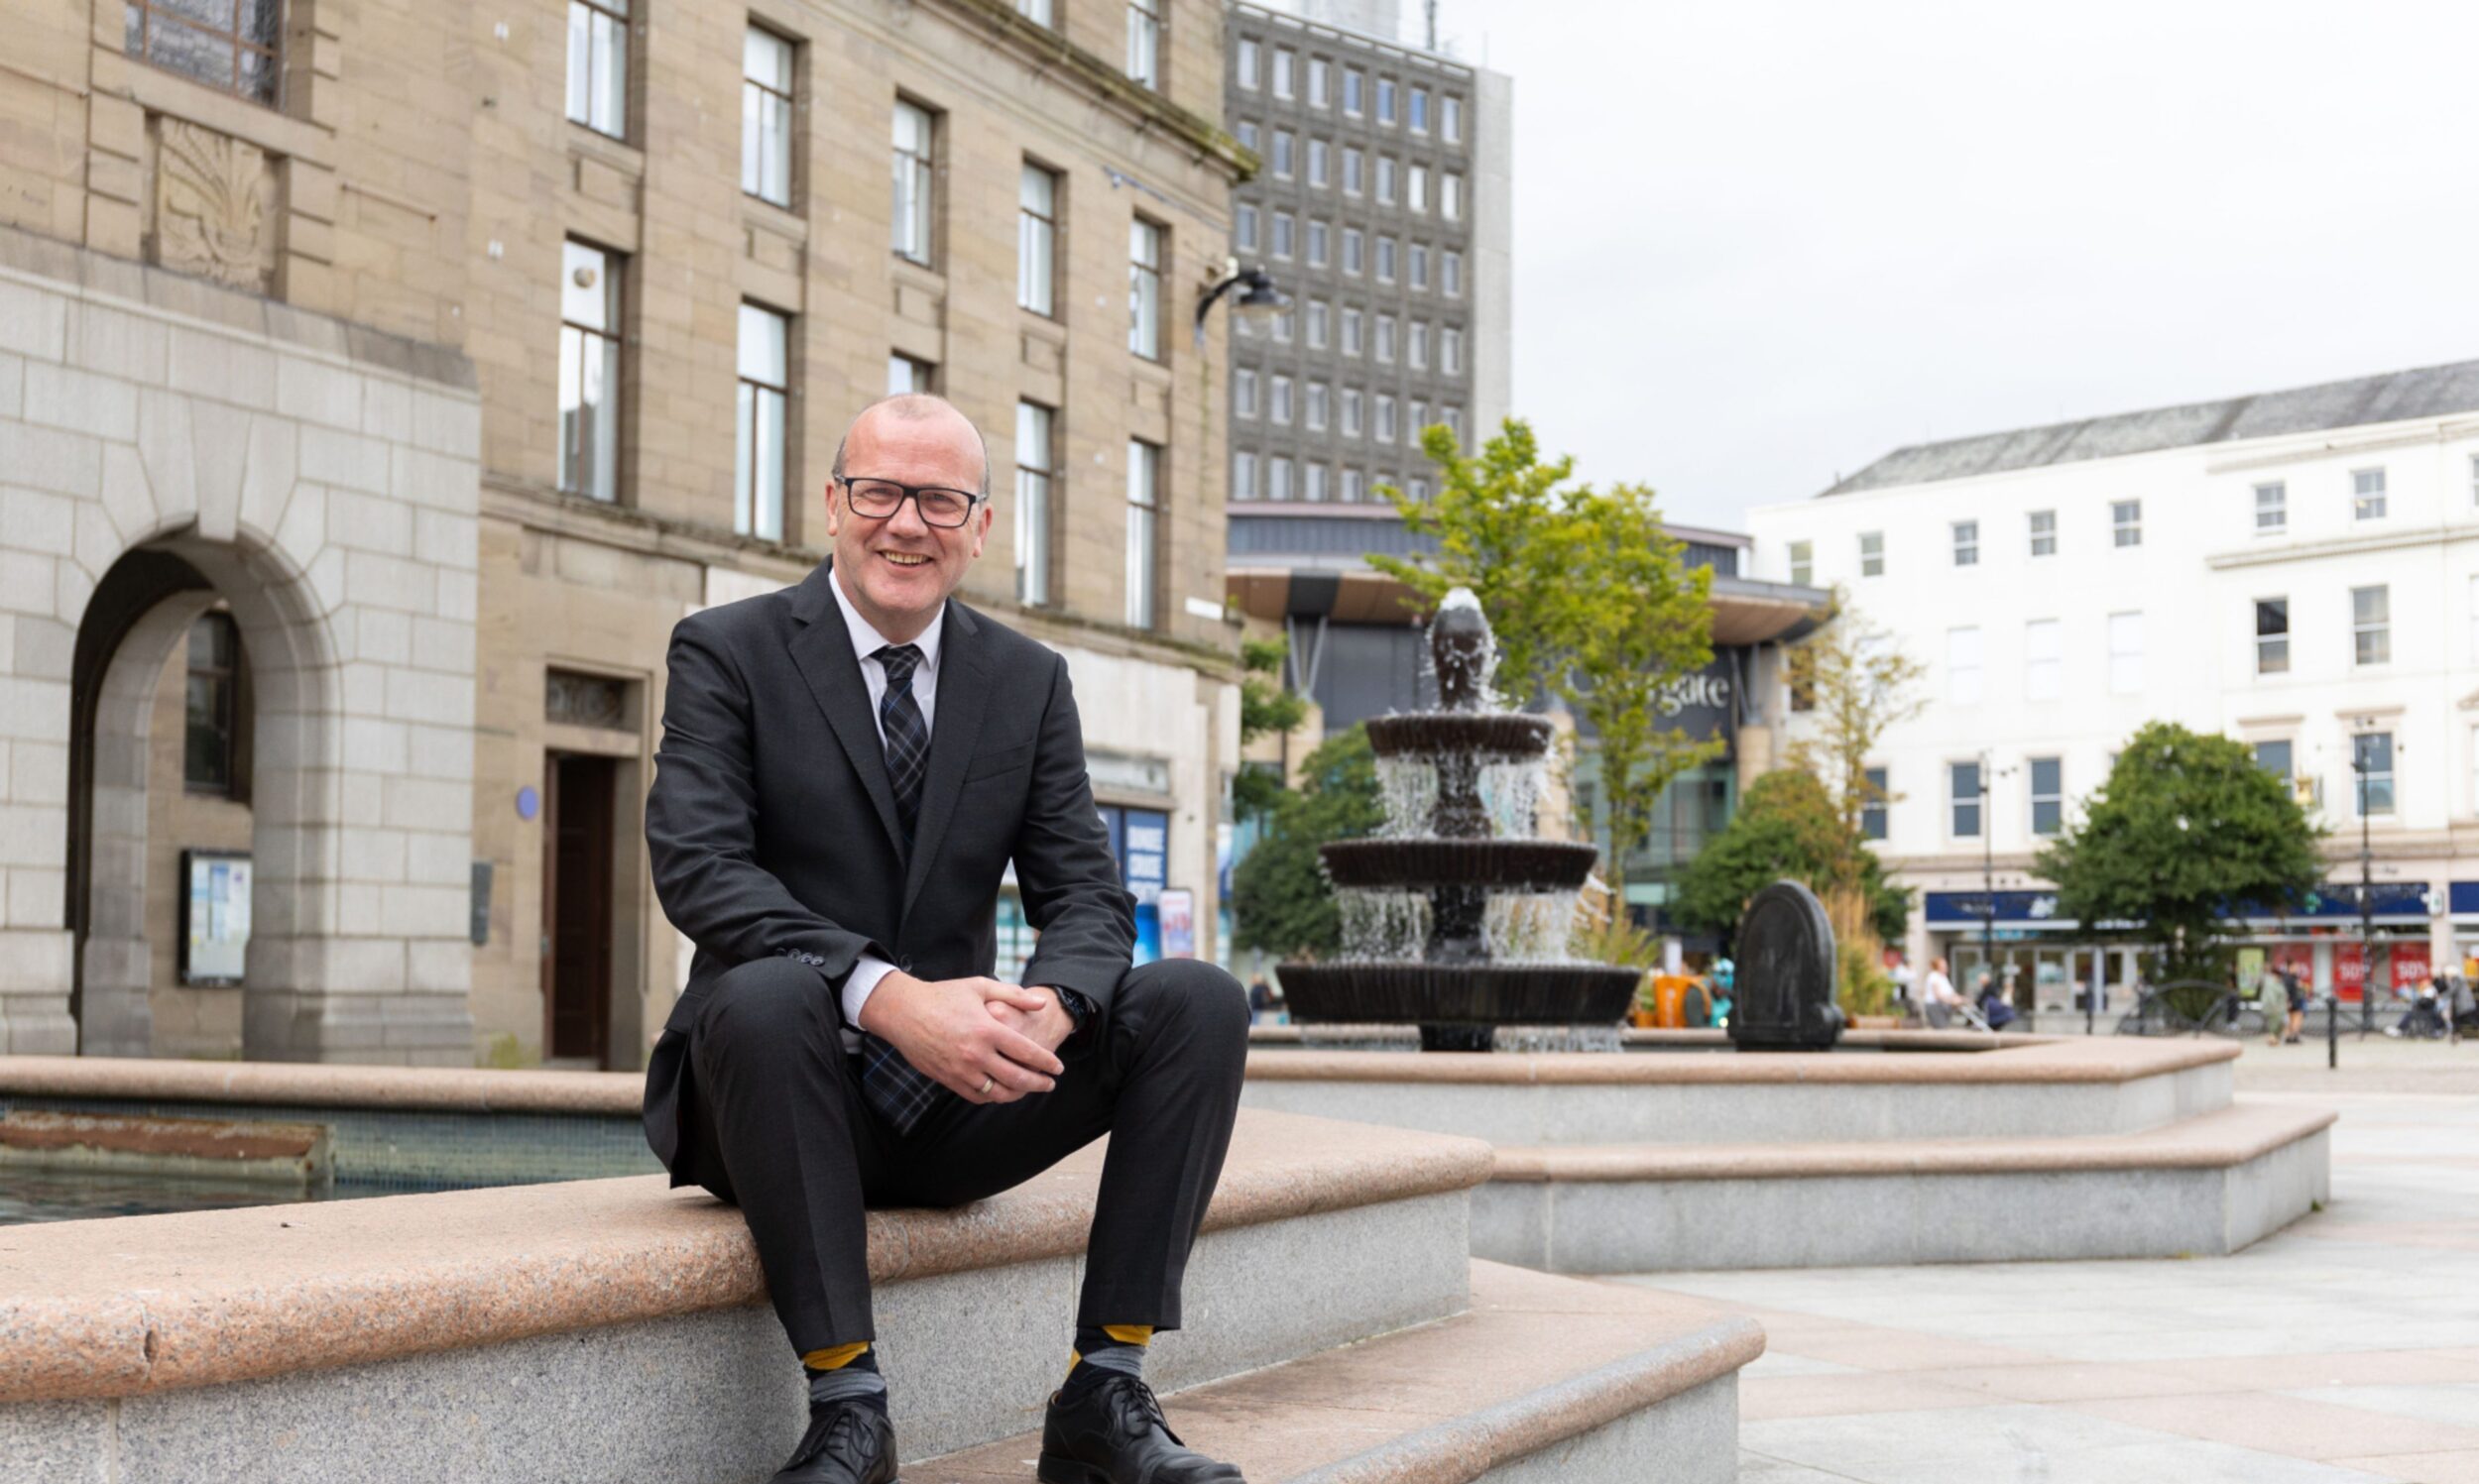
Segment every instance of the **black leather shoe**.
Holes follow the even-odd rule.
[[[1158,1401],[1140,1378],[1115,1373],[1078,1388],[1072,1399],[1064,1389],[1050,1398],[1036,1473],[1042,1484],[1245,1484],[1238,1467],[1192,1452],[1168,1427]]]
[[[845,1400],[812,1407],[808,1428],[790,1459],[772,1479],[772,1484],[896,1484],[897,1458],[891,1423],[883,1409]]]

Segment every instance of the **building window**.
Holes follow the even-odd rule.
[[[1380,393],[1373,398],[1373,438],[1380,443],[1393,443],[1397,436],[1396,413],[1396,400],[1391,395]]]
[[[1414,212],[1426,212],[1428,172],[1425,167],[1414,164],[1407,168],[1405,186],[1405,205],[1407,210]]]
[[[2290,622],[2286,597],[2255,599],[2255,668],[2258,675],[2288,672],[2290,666]]]
[[[2385,469],[2379,468],[2353,471],[2353,517],[2358,520],[2379,519],[2387,514],[2388,500]]]
[[[1976,705],[1982,700],[1982,637],[1980,629],[1975,627],[1948,629],[1948,661],[1949,702],[1958,705]]]
[[[2030,802],[2030,828],[2033,836],[2043,838],[2057,836],[2062,829],[2064,799],[2062,777],[2062,759],[2055,757],[2034,757],[2027,759]]]
[[[1406,411],[1405,428],[1407,441],[1415,445],[1419,445],[1429,424],[1426,400],[1416,398],[1406,400]]]
[[[1346,194],[1357,196],[1363,192],[1363,170],[1365,157],[1362,151],[1356,147],[1346,147],[1342,153],[1342,188]]]
[[[933,118],[927,110],[900,99],[894,105],[892,121],[892,187],[891,250],[905,259],[926,266],[932,262],[932,215],[934,194]]]
[[[1441,292],[1452,297],[1461,297],[1463,290],[1463,258],[1460,252],[1448,250],[1441,254]]]
[[[2026,700],[2041,701],[2058,699],[2062,694],[2063,625],[2059,620],[2034,620],[2025,625],[2024,692]]]
[[[1450,221],[1461,221],[1464,191],[1464,177],[1457,173],[1447,172],[1442,175],[1440,185],[1440,213],[1443,219]]]
[[[1958,567],[1977,565],[1979,550],[1977,521],[1951,522],[1952,564]]]
[[[935,366],[930,362],[898,353],[891,353],[888,358],[887,369],[886,394],[890,396],[931,393],[935,391]]]
[[[1327,428],[1329,393],[1328,385],[1321,381],[1310,381],[1304,384],[1303,393],[1304,425],[1308,430],[1322,432]]]
[[[124,42],[128,56],[271,107],[278,101],[282,6],[277,0],[126,0]],[[575,5],[571,17],[571,117],[576,117],[576,9],[602,9]],[[621,41],[619,72],[625,76],[625,41]],[[615,90],[612,106],[618,107],[620,94]]]
[[[1863,775],[1865,792],[1862,801],[1860,815],[1863,840],[1882,842],[1889,838],[1889,768],[1879,766],[1864,768]]]
[[[2387,732],[2357,734],[2352,739],[2353,771],[2360,814],[2364,817],[2391,816],[2396,810],[2393,735]]]
[[[1380,204],[1394,204],[1396,197],[1397,164],[1391,157],[1379,156],[1375,162],[1375,196]]]
[[[1429,126],[1429,109],[1430,95],[1424,87],[1412,86],[1408,91],[1407,126],[1414,133],[1427,133]]]
[[[1392,79],[1381,77],[1375,83],[1375,110],[1377,121],[1390,126],[1396,122],[1396,97],[1397,85]]]
[[[1058,201],[1060,178],[1056,172],[1026,162],[1020,170],[1018,255],[1018,306],[1046,317],[1055,314],[1055,284],[1057,264]],[[1252,218],[1248,235],[1253,236]]]
[[[1252,204],[1240,204],[1235,210],[1235,246],[1241,251],[1254,252],[1258,246],[1258,209]]]
[[[2108,622],[2109,658],[2109,689],[2111,694],[2124,695],[2139,694],[2143,687],[2143,615],[2139,612],[2110,614]]]
[[[1450,94],[1441,96],[1441,134],[1444,141],[1451,144],[1460,143],[1462,139],[1462,99]]]
[[[1257,372],[1242,367],[1233,372],[1234,413],[1236,418],[1252,419],[1258,416]]]
[[[1272,217],[1272,252],[1274,257],[1287,260],[1294,255],[1295,249],[1296,220],[1291,213],[1284,211],[1275,211]]]
[[[1235,67],[1238,85],[1243,89],[1254,90],[1260,86],[1260,66],[1261,53],[1260,44],[1254,39],[1242,38],[1237,44]]]
[[[1397,242],[1392,236],[1379,235],[1375,243],[1375,276],[1380,283],[1390,284],[1396,281],[1397,259]]]
[[[1980,836],[1983,798],[1981,768],[1977,761],[1948,763],[1950,835],[1959,839],[1975,839]]]
[[[2117,547],[2133,547],[2142,544],[2141,501],[2125,501],[2111,503],[2113,544]]]
[[[1152,629],[1156,621],[1156,554],[1161,447],[1133,438],[1127,444],[1127,541],[1125,565],[1126,595],[1125,621],[1130,628]]]
[[[560,440],[558,478],[561,491],[611,503],[617,499],[618,433],[621,410],[621,364],[619,330],[622,300],[622,257],[571,239],[564,244],[561,289],[562,318],[559,370]]]
[[[1269,456],[1266,462],[1267,485],[1266,498],[1273,502],[1288,502],[1292,499],[1291,486],[1292,462],[1289,458],[1280,456]]]
[[[2282,482],[2269,482],[2254,486],[2254,523],[2257,534],[2276,533],[2286,530],[2286,485]]]
[[[1240,143],[1251,152],[1257,151],[1259,147],[1259,132],[1258,125],[1251,121],[1241,120],[1235,125],[1235,134]]]
[[[788,386],[788,317],[755,304],[741,304],[738,331],[738,407],[735,502],[735,531],[768,540],[782,540],[786,471],[786,408]]]
[[[1233,458],[1231,498],[1236,501],[1252,501],[1258,497],[1257,480],[1257,455],[1247,451],[1235,451]]]
[[[1430,251],[1426,245],[1418,243],[1407,244],[1406,252],[1409,287],[1416,290],[1426,289],[1429,285],[1429,273]]]
[[[1409,496],[1414,504],[1426,504],[1430,498],[1430,485],[1428,479],[1421,477],[1415,477],[1409,481]]]
[[[1129,281],[1130,314],[1128,345],[1130,352],[1150,360],[1162,360],[1162,339],[1160,327],[1160,291],[1167,228],[1137,217],[1131,221]]]
[[[2029,547],[2030,555],[2036,558],[2055,555],[2057,551],[2057,524],[2055,511],[2031,512],[2028,516]]]
[[[2288,785],[2292,779],[2294,763],[2294,742],[2288,739],[2258,741],[2253,747],[2254,758],[2259,767]]]
[[[1863,532],[1858,537],[1860,575],[1864,577],[1881,576],[1884,570],[1883,536],[1881,532]]]
[[[1312,299],[1307,305],[1305,311],[1305,323],[1306,341],[1308,348],[1318,350],[1326,349],[1329,343],[1330,305],[1322,299]]]
[[[1788,542],[1787,549],[1789,569],[1789,580],[1793,585],[1808,586],[1813,582],[1813,543],[1806,540]]]
[[[2470,486],[2474,505],[2479,505],[2479,454],[2472,454],[2470,458]]]
[[[1330,146],[1322,139],[1310,138],[1306,145],[1308,181],[1311,186],[1321,188],[1330,184]]]
[[[1322,268],[1328,267],[1330,231],[1329,225],[1325,220],[1311,218],[1307,225],[1307,259],[1311,267]]]
[[[1273,374],[1268,380],[1268,419],[1278,425],[1287,425],[1291,422],[1292,381],[1290,377],[1282,374]]]
[[[1347,66],[1344,71],[1343,88],[1343,106],[1346,114],[1357,117],[1362,114],[1365,77],[1361,69]]]
[[[1293,338],[1293,313],[1286,309],[1275,314],[1270,320],[1272,337],[1275,342],[1281,344],[1290,344]]]
[[[2361,667],[2389,663],[2390,657],[2389,587],[2380,585],[2352,589],[2355,663]]]
[[[1050,29],[1056,28],[1053,0],[1015,0],[1015,10],[1021,16],[1037,25]]]
[[[1427,370],[1429,356],[1429,325],[1424,321],[1414,320],[1407,323],[1406,330],[1406,365],[1415,370]]]
[[[1277,128],[1272,132],[1269,165],[1276,177],[1287,178],[1293,176],[1295,165],[1296,137],[1290,131]]]
[[[1343,232],[1342,270],[1348,275],[1358,276],[1363,273],[1363,234],[1360,229],[1348,227]]]
[[[1362,416],[1363,395],[1358,389],[1345,388],[1339,394],[1341,431],[1345,436],[1359,437],[1362,430]]]
[[[1340,499],[1346,503],[1362,503],[1365,498],[1365,483],[1362,471],[1346,467],[1340,475]]]
[[[1307,64],[1307,100],[1310,106],[1323,108],[1331,105],[1331,63],[1322,57],[1311,57]]]
[[[1465,446],[1463,412],[1460,406],[1449,404],[1443,407],[1441,414],[1442,420],[1459,449]]]
[[[1295,97],[1295,72],[1297,61],[1296,54],[1292,50],[1277,48],[1273,53],[1271,90],[1276,98],[1288,100]]]
[[[1362,353],[1362,313],[1358,308],[1347,306],[1341,310],[1341,348],[1344,355],[1358,357]]]
[[[1448,326],[1440,329],[1440,369],[1442,374],[1450,376],[1460,375],[1463,368],[1462,359],[1462,332],[1460,328]]]
[[[1143,87],[1159,91],[1161,87],[1161,61],[1164,25],[1161,0],[1128,0],[1125,24],[1125,74]],[[1276,69],[1277,93],[1288,97],[1287,53],[1278,53]]]
[[[1328,499],[1327,468],[1324,464],[1312,462],[1301,465],[1302,498],[1311,503],[1325,503]]]
[[[1049,570],[1051,561],[1052,482],[1054,463],[1054,409],[1028,400],[1018,400],[1015,422],[1015,547],[1016,599],[1023,605],[1040,605],[1050,602]]]
[[[1373,358],[1381,364],[1393,364],[1396,353],[1396,320],[1392,315],[1378,314],[1375,319]]]
[[[790,41],[753,24],[745,33],[743,106],[742,188],[747,193],[787,209],[791,203],[792,150],[792,96],[795,45]]]
[[[236,623],[228,613],[211,612],[193,621],[186,646],[185,719],[183,755],[184,783],[188,792],[237,797],[244,791],[244,781],[237,757],[240,677],[242,652]]]

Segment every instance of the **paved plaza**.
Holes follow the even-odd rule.
[[[2331,1205],[2233,1258],[1663,1274],[1630,1280],[1757,1314],[1771,1336],[1767,1354],[1742,1374],[1742,1484],[2137,1484],[2142,1481],[2318,1484],[2479,1481],[2479,1046],[2343,1039],[2339,1073],[2325,1070],[2323,1046],[2249,1049],[2237,1072],[2241,1097],[2337,1108]]]

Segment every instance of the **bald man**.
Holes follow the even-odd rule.
[[[896,1448],[875,1348],[863,1211],[871,1206],[955,1206],[1011,1188],[1111,1131],[1066,1378],[1049,1400],[1036,1477],[1048,1484],[1225,1484],[1240,1474],[1182,1446],[1141,1375],[1150,1335],[1179,1325],[1183,1268],[1220,1173],[1237,1111],[1248,1016],[1244,992],[1227,972],[1191,959],[1132,967],[1133,912],[1090,792],[1078,714],[1061,656],[953,599],[993,524],[986,443],[971,422],[940,398],[891,397],[863,410],[839,446],[824,502],[832,555],[795,588],[696,613],[676,627],[647,830],[655,884],[666,915],[697,947],[689,981],[649,1060],[645,1126],[674,1185],[696,1184],[743,1210],[777,1313],[809,1382],[810,1422],[777,1484],[884,1484],[896,1476]],[[1018,984],[995,979],[995,905],[1009,862],[1038,943]],[[944,1339],[966,1353],[983,1337],[959,1332]]]

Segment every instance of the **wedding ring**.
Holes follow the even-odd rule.
[[[995,1076],[986,1076],[985,1081],[979,1092],[982,1096],[990,1093],[995,1084]]]

